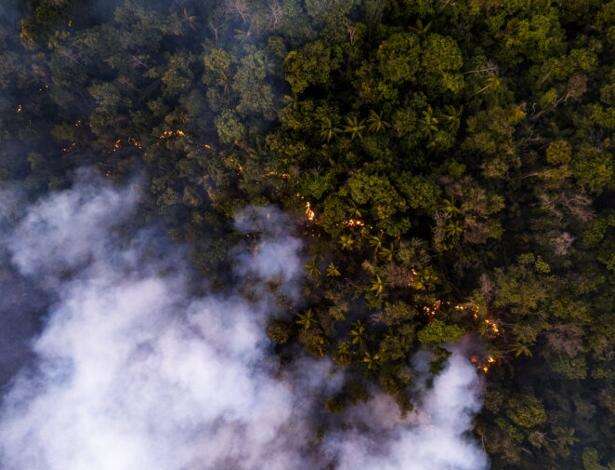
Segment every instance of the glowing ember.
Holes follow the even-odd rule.
[[[71,153],[71,152],[75,150],[77,144],[74,142],[72,142],[69,146],[62,148],[62,152],[65,154]]]
[[[310,202],[306,202],[305,211],[305,215],[307,220],[311,222],[312,221],[315,219],[315,212],[312,210]]]
[[[423,309],[424,311],[427,315],[432,317],[436,315],[440,308],[442,304],[442,300],[437,300],[434,304],[433,306],[424,306]]]

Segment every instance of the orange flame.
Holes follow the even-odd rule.
[[[305,215],[307,220],[311,222],[315,219],[315,212],[312,210],[310,202],[306,202],[305,211]]]

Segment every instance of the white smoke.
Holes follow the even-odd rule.
[[[347,433],[334,443],[339,451],[339,469],[410,470],[477,470],[487,468],[486,455],[467,434],[471,431],[473,416],[481,409],[480,386],[474,367],[458,352],[454,350],[443,371],[434,380],[433,387],[425,391],[418,409],[402,419],[387,397],[378,396],[369,403],[366,409],[359,409],[360,421],[370,423],[371,427],[387,434],[387,439],[383,446],[381,435],[371,440],[368,433]]]
[[[32,344],[38,364],[18,375],[2,402],[0,413],[0,461],[4,470],[120,470],[287,469],[314,468],[314,460],[307,454],[312,390],[339,387],[340,378],[327,363],[302,362],[298,377],[280,373],[271,357],[264,333],[266,318],[278,308],[268,295],[247,301],[236,288],[223,295],[194,295],[188,283],[188,268],[181,249],[163,241],[157,230],[140,228],[135,217],[139,200],[137,184],[118,190],[83,175],[71,190],[55,193],[26,209],[19,223],[0,237],[13,264],[21,273],[42,282],[57,300],[48,312],[45,328]],[[484,455],[463,434],[471,428],[471,417],[480,407],[476,372],[460,355],[455,355],[424,397],[423,413],[430,418],[413,424],[391,421],[395,436],[386,453],[370,451],[370,443],[354,432],[338,434],[324,443],[341,468],[418,469],[476,469],[486,467]],[[300,243],[288,230],[288,220],[274,209],[248,209],[236,218],[239,231],[258,230],[261,238],[254,250],[238,252],[235,272],[252,283],[255,292],[266,292],[265,284],[272,282],[296,297],[301,277]],[[377,409],[372,401],[363,407],[373,413]]]
[[[238,262],[235,270],[240,276],[255,275],[263,281],[278,281],[281,291],[297,300],[298,294],[298,283],[293,282],[301,277],[302,271],[302,265],[299,255],[301,245],[300,241],[288,233],[288,228],[291,224],[290,220],[273,207],[248,207],[235,216],[235,227],[242,232],[248,232],[256,230],[267,236],[266,240],[258,246],[257,250],[250,251],[244,250],[237,253]]]
[[[168,244],[163,253],[146,254],[148,232],[141,232],[127,244],[118,233],[134,214],[139,197],[133,186],[119,191],[99,184],[83,183],[68,191],[58,193],[31,207],[7,243],[13,262],[21,272],[51,280],[59,300],[49,313],[47,326],[33,346],[40,363],[35,374],[21,376],[5,400],[0,428],[0,444],[4,468],[19,470],[92,469],[179,469],[238,466],[257,469],[265,459],[272,468],[291,468],[294,448],[285,441],[293,431],[293,397],[286,383],[269,378],[262,323],[264,306],[249,304],[237,296],[192,298],[188,293],[181,259]],[[276,272],[287,282],[295,281],[298,242],[289,235],[290,249],[281,240],[262,242],[271,255],[294,255],[289,264],[280,265]],[[251,258],[252,267],[264,281],[269,270],[259,267],[260,257]]]

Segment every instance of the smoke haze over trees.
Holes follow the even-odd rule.
[[[425,405],[403,422],[391,401],[383,409],[370,402],[347,415],[374,434],[389,433],[389,440],[341,429],[321,443],[309,444],[314,437],[308,426],[318,394],[338,392],[343,372],[329,364],[303,359],[279,371],[270,353],[265,331],[266,317],[282,310],[269,283],[276,283],[280,292],[292,291],[301,278],[299,241],[288,232],[288,220],[272,208],[247,208],[237,216],[237,228],[258,238],[249,253],[238,253],[236,283],[218,294],[190,292],[187,267],[181,250],[153,228],[136,226],[129,220],[136,212],[139,194],[135,185],[117,190],[82,172],[70,190],[51,194],[17,213],[17,226],[3,234],[4,248],[15,269],[51,291],[56,298],[49,310],[42,333],[31,343],[36,361],[17,375],[0,408],[0,453],[4,468],[42,470],[93,469],[312,468],[339,462],[340,468],[354,468],[359,457],[363,468],[382,468],[390,458],[392,467],[423,468],[484,468],[486,457],[463,433],[471,429],[471,416],[480,409],[478,375],[468,360],[456,352],[430,391],[422,392]],[[360,456],[370,438],[378,448],[377,454]],[[362,418],[361,413],[379,414],[376,422]]]
[[[415,468],[419,469],[558,468],[602,469],[615,467],[614,400],[615,164],[613,160],[615,2],[604,0],[541,1],[458,0],[6,0],[0,7],[0,462],[6,469],[159,468]]]

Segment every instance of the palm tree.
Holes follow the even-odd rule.
[[[357,321],[353,327],[350,331],[350,335],[352,344],[357,345],[363,344],[365,336],[365,327],[361,321]]]
[[[371,370],[377,366],[380,359],[379,355],[377,353],[373,354],[368,353],[370,352],[365,352],[363,359],[363,363],[365,363],[366,364],[368,369]]]
[[[300,325],[304,330],[309,330],[311,327],[315,325],[315,320],[314,315],[311,309],[308,309],[307,311],[302,314],[300,314],[296,324]]]
[[[440,129],[438,129],[439,119],[435,115],[430,105],[423,114],[423,129],[426,134],[430,137]]]
[[[184,7],[182,10],[182,17],[183,17],[182,21],[186,22],[190,28],[194,31],[196,31],[196,25],[197,17],[188,13],[187,8]]]
[[[513,352],[516,358],[517,357],[524,356],[528,357],[532,357],[532,352],[528,345],[525,344],[520,342],[516,342],[518,343],[513,344],[511,348],[511,352]]]
[[[338,131],[338,129],[333,126],[332,120],[328,117],[323,117],[321,124],[320,136],[328,142],[333,138]]]
[[[360,141],[363,137],[362,133],[365,128],[364,121],[360,120],[355,116],[351,116],[346,118],[346,125],[343,131],[351,135],[351,141],[358,137]]]
[[[379,114],[372,110],[370,110],[369,116],[367,120],[368,126],[368,130],[373,133],[377,133],[390,126],[390,124],[385,121],[382,117],[381,113]]]
[[[379,275],[376,275],[376,279],[373,282],[369,289],[372,293],[373,291],[375,295],[379,297],[384,293],[385,286],[383,281],[382,280]]]
[[[445,114],[442,115],[442,120],[449,124],[450,129],[458,129],[461,121],[461,117],[463,109],[463,106],[458,109],[452,106],[448,105],[445,108]]]

